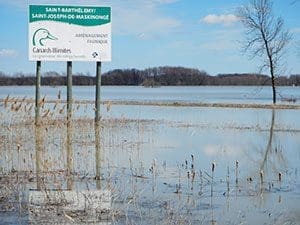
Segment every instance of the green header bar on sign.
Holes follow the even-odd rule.
[[[111,8],[109,7],[80,6],[72,6],[50,5],[29,5],[29,22],[44,21],[55,21],[72,24],[84,26],[96,26],[106,24],[111,22]]]

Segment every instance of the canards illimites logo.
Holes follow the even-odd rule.
[[[44,46],[47,41],[50,40],[58,40],[58,38],[53,35],[49,32],[50,31],[44,28],[39,28],[41,29],[37,29],[34,33],[32,41],[33,42],[33,46]]]

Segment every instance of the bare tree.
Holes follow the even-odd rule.
[[[268,69],[270,73],[272,81],[273,101],[274,105],[276,103],[276,99],[275,78],[279,68],[282,66],[282,58],[284,51],[288,44],[291,39],[291,34],[283,27],[284,23],[283,19],[279,17],[275,18],[272,11],[273,3],[271,0],[249,0],[249,4],[240,7],[237,12],[237,15],[242,23],[246,29],[246,39],[244,48],[245,52],[248,52],[252,58],[259,57],[264,58],[263,62],[261,66],[261,71]]]

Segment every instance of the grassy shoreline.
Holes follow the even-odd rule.
[[[148,101],[102,101],[101,103],[105,105],[133,105],[154,106],[177,107],[204,107],[227,108],[245,108],[268,109],[285,109],[300,110],[300,105],[292,104],[264,104],[248,103],[242,104],[244,103],[214,103],[192,102],[170,102]],[[11,99],[5,98],[7,99],[0,99],[0,104],[15,103],[34,103],[34,99],[14,98],[9,98]],[[74,100],[73,103],[76,104],[93,104],[96,102],[92,100]],[[53,100],[45,100],[44,103],[57,103],[58,100]],[[66,100],[59,100],[59,104],[60,103],[66,103]]]

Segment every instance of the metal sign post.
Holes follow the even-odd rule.
[[[73,161],[73,157],[72,138],[72,100],[73,102],[72,95],[72,62],[68,60],[67,65],[67,189],[72,191],[73,187],[73,179],[72,175],[74,171]]]
[[[96,93],[95,110],[96,108],[95,115],[95,121],[97,124],[100,120],[101,119],[100,114],[100,96],[101,80],[101,62],[97,62],[96,65]]]
[[[36,84],[35,101],[35,124],[38,125],[40,124],[40,95],[41,77],[41,61],[37,61],[36,64]]]
[[[70,123],[72,116],[72,63],[73,62],[69,61],[67,63],[67,122]]]

